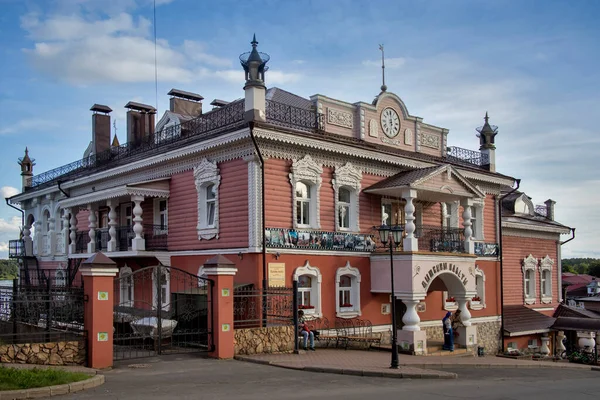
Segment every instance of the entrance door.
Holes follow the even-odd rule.
[[[146,267],[132,272],[122,273],[114,280],[114,293],[115,298],[113,318],[114,332],[114,359],[128,359],[166,354],[189,352],[209,352],[212,348],[212,333],[208,324],[209,307],[212,311],[212,292],[214,281],[184,271],[177,268],[159,265],[154,267]]]

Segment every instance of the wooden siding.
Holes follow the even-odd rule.
[[[556,307],[558,304],[558,269],[556,241],[545,239],[510,236],[503,235],[503,253],[504,263],[503,267],[504,293],[504,305],[525,305],[524,299],[523,274],[522,269],[523,261],[530,253],[539,261],[547,255],[555,261],[552,270],[552,302],[549,304],[541,304],[540,281],[540,272],[537,267],[535,272],[536,282],[536,300],[535,304],[527,306],[532,308],[549,307]]]
[[[200,249],[248,247],[248,170],[247,163],[243,160],[239,159],[218,164],[221,178],[219,189],[219,237],[208,240],[199,240],[196,228],[198,220],[198,198],[193,173],[189,171],[172,176],[168,210],[169,224],[168,245],[170,251],[179,250],[193,250]]]
[[[265,191],[266,227],[277,228],[287,228],[291,229],[293,225],[292,220],[293,216],[292,203],[292,190],[289,178],[290,168],[292,163],[291,160],[269,159],[265,161]]]
[[[462,183],[453,178],[448,179],[447,174],[442,172],[435,176],[425,181],[417,186],[418,189],[424,189],[433,191],[437,191],[448,192],[447,190],[441,190],[442,187],[447,187],[451,188],[453,194],[467,196],[471,194],[471,191],[466,188]]]
[[[435,203],[428,206],[425,206],[428,204],[422,204],[422,224],[428,226],[442,226],[442,209],[440,203]]]
[[[322,182],[320,193],[320,215],[321,229],[327,231],[335,231],[335,193],[332,185],[333,173],[333,169],[329,167],[323,167]]]
[[[77,217],[77,231],[88,231],[89,229],[89,211],[87,210],[80,210],[77,214],[76,219]]]
[[[495,196],[487,194],[489,195],[486,195],[483,213],[484,232],[484,236],[485,242],[493,243],[497,242],[497,237],[496,233],[497,229],[496,223],[497,219],[496,210],[495,200]]]
[[[359,208],[360,212],[359,217],[360,231],[365,233],[372,232],[373,226],[377,226],[381,225],[381,197],[371,194],[367,194],[361,191],[359,195]],[[366,188],[386,178],[364,173],[362,177],[361,186],[362,188]]]

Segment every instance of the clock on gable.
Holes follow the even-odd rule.
[[[381,116],[381,126],[383,131],[385,135],[391,138],[397,136],[400,130],[400,120],[398,115],[394,109],[390,108],[387,108],[382,111]]]

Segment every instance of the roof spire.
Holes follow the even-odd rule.
[[[256,39],[256,36],[254,32],[252,43],[251,41],[251,43],[254,49],[255,47],[256,49],[256,47],[258,43]]]
[[[384,92],[387,90],[387,86],[385,84],[385,73],[384,54],[384,48],[383,44],[379,44],[379,49],[382,53],[382,82],[381,91]]]
[[[487,110],[484,118],[486,124],[488,124],[489,116],[488,117],[488,113]]]

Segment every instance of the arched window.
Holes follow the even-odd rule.
[[[361,315],[360,294],[360,288],[361,276],[359,270],[351,266],[348,261],[345,266],[337,270],[336,275],[336,316],[343,318],[353,318]]]
[[[307,261],[304,266],[296,268],[293,278],[298,282],[298,308],[303,310],[306,316],[315,317],[322,317],[321,306],[321,288],[322,276],[318,268],[310,265]]]
[[[133,307],[134,303],[134,290],[133,277],[131,268],[124,266],[120,271],[120,305],[124,306]]]
[[[49,210],[45,209],[43,215],[43,227],[44,233],[46,233],[50,231],[50,214]]]
[[[310,225],[311,194],[311,189],[309,185],[303,182],[296,182],[296,208],[297,212],[296,219],[297,226],[301,227]]]

